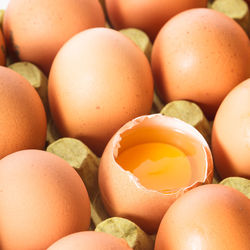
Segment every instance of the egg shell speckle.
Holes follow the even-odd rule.
[[[22,150],[9,155],[0,160],[0,233],[1,242],[0,243],[1,249],[45,249],[57,240],[69,234],[88,229],[90,222],[90,204],[88,195],[85,187],[81,179],[74,169],[65,161],[52,153],[37,150]]]
[[[24,61],[28,61],[33,63],[40,67],[48,75],[53,60],[56,54],[62,45],[75,34],[86,29],[93,27],[105,27],[105,21],[104,14],[98,0],[29,0],[11,0],[6,10],[3,25],[3,29],[7,47],[12,56]]]
[[[67,236],[59,240],[47,249],[50,250],[84,250],[100,250],[98,249],[105,250],[132,250],[125,241],[125,240],[117,238],[109,234],[104,233],[100,232],[92,232],[88,231],[90,232],[80,232],[73,234]]]
[[[116,29],[129,28],[131,27],[138,28],[146,32],[150,37],[152,42],[161,28],[170,18],[179,13],[183,11],[188,9],[202,7],[206,7],[207,3],[207,0],[180,0],[176,1],[170,0],[148,0],[144,1],[136,0],[138,1],[130,0],[105,0],[106,7],[109,18],[112,24]]]
[[[81,140],[97,154],[101,155],[106,144],[115,132],[126,122],[140,115],[148,114],[150,112],[153,100],[153,79],[150,65],[146,57],[140,49],[128,38],[117,31],[106,28],[94,28],[81,32],[68,41],[59,51],[53,63],[49,79],[48,90],[49,102],[52,116],[58,129],[63,136],[76,138]]]
[[[211,250],[209,249],[232,250],[248,250],[250,245],[249,229],[250,227],[250,200],[244,195],[235,189],[217,184],[211,184],[198,187],[186,193],[173,204],[166,213],[161,223],[156,237],[155,250],[171,250],[180,249],[184,250],[197,249]]]
[[[152,53],[152,67],[157,91],[161,98],[166,102],[182,99],[193,101],[198,104],[209,119],[213,119],[216,112],[221,102],[229,91],[238,84],[250,76],[250,43],[247,35],[243,29],[235,21],[223,14],[214,10],[203,8],[198,8],[185,11],[175,16],[165,24],[159,33],[154,43]]]
[[[222,179],[231,176],[240,176],[250,179],[250,105],[250,79],[247,79],[231,90],[221,104],[216,114],[212,130],[212,150],[217,171]]]
[[[46,136],[46,117],[44,107],[38,94],[26,79],[17,73],[10,69],[2,66],[0,66],[0,137],[0,158],[19,150],[32,148],[35,149],[43,149],[45,144]]]

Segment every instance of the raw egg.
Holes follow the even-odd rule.
[[[234,20],[219,12],[210,9],[200,8],[185,11],[177,15],[166,23],[159,33],[154,43],[151,57],[153,73],[158,94],[165,102],[182,99],[193,101],[201,107],[210,120],[213,118],[221,102],[232,88],[250,76],[250,45],[248,37],[244,30]]]
[[[185,10],[193,8],[203,7],[207,7],[207,0],[180,0],[176,1],[170,0],[149,0],[145,1],[121,0],[106,0],[105,2],[108,16],[113,26],[117,29],[130,28],[132,27],[140,29],[147,33],[152,41],[154,39],[161,28],[170,18],[179,13]]]
[[[184,250],[197,249],[212,250],[210,249],[229,250],[249,250],[250,242],[249,232],[250,226],[250,200],[244,195],[235,189],[217,184],[208,184],[196,188],[186,193],[172,204],[166,213],[161,223],[156,237],[155,250],[174,250],[179,249]]]
[[[53,59],[62,45],[75,34],[88,28],[105,26],[105,20],[102,8],[98,0],[52,0],[10,0],[10,1],[5,13],[3,27],[7,48],[12,55],[23,61],[28,61],[33,63],[40,67],[48,75]]]
[[[212,130],[212,149],[215,165],[218,172],[221,177],[224,178],[231,176],[239,176],[247,178],[250,178],[250,106],[250,79],[247,79],[230,91],[230,92],[222,102],[216,114]]]
[[[1,28],[0,30],[0,65],[3,65],[1,66],[5,65],[5,59],[6,51],[4,38],[2,32]]]
[[[124,124],[130,120],[138,116],[150,113],[153,99],[153,80],[151,68],[146,56],[143,53],[131,40],[119,32],[106,28],[93,28],[82,32],[76,35],[67,42],[59,51],[53,63],[49,77],[48,94],[51,113],[56,126],[62,136],[69,137],[73,137],[81,140],[91,148],[96,154],[101,155],[106,144],[115,132]]]
[[[89,232],[85,231],[86,232],[80,232],[68,235],[69,236],[64,237],[56,242],[47,249],[49,250],[103,250],[133,250],[128,245],[125,240],[112,236],[112,235],[100,232],[88,231]]]
[[[19,150],[26,149],[43,149],[45,144],[46,136],[46,117],[44,107],[38,94],[26,79],[12,70],[4,66],[0,66],[0,139],[0,158]]]
[[[137,117],[137,118],[129,122],[117,131],[107,145],[101,159],[99,170],[99,183],[101,195],[104,205],[110,215],[115,216],[124,217],[131,220],[148,233],[152,233],[156,232],[163,216],[168,208],[177,198],[190,189],[203,183],[211,183],[213,176],[213,165],[211,153],[207,143],[202,135],[192,126],[178,119],[157,114],[153,115]]]
[[[0,247],[2,250],[9,249],[27,250],[28,249],[45,249],[59,239],[69,234],[84,230],[88,230],[90,222],[90,204],[88,195],[84,184],[79,176],[76,172],[66,161],[51,153],[39,150],[23,150],[11,154],[0,160],[0,240]]]

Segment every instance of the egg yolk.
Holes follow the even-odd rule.
[[[156,190],[163,193],[167,193],[172,190],[186,186],[190,183],[191,175],[191,165],[186,154],[178,148],[172,145],[164,143],[144,143],[129,148],[121,152],[118,156],[116,160],[119,165],[124,169],[134,174],[139,180],[142,185],[149,189]]]

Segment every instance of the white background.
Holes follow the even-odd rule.
[[[9,1],[11,0],[0,0],[0,9],[6,9],[7,6]]]

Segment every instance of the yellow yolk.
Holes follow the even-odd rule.
[[[190,181],[191,177],[191,166],[187,156],[178,148],[172,145],[164,143],[144,143],[132,147],[125,150],[119,154],[116,160],[119,165],[124,169],[129,171],[135,175],[139,180],[142,185],[149,189],[156,190],[163,193],[166,192],[166,193],[173,189],[180,188],[188,185]]]

